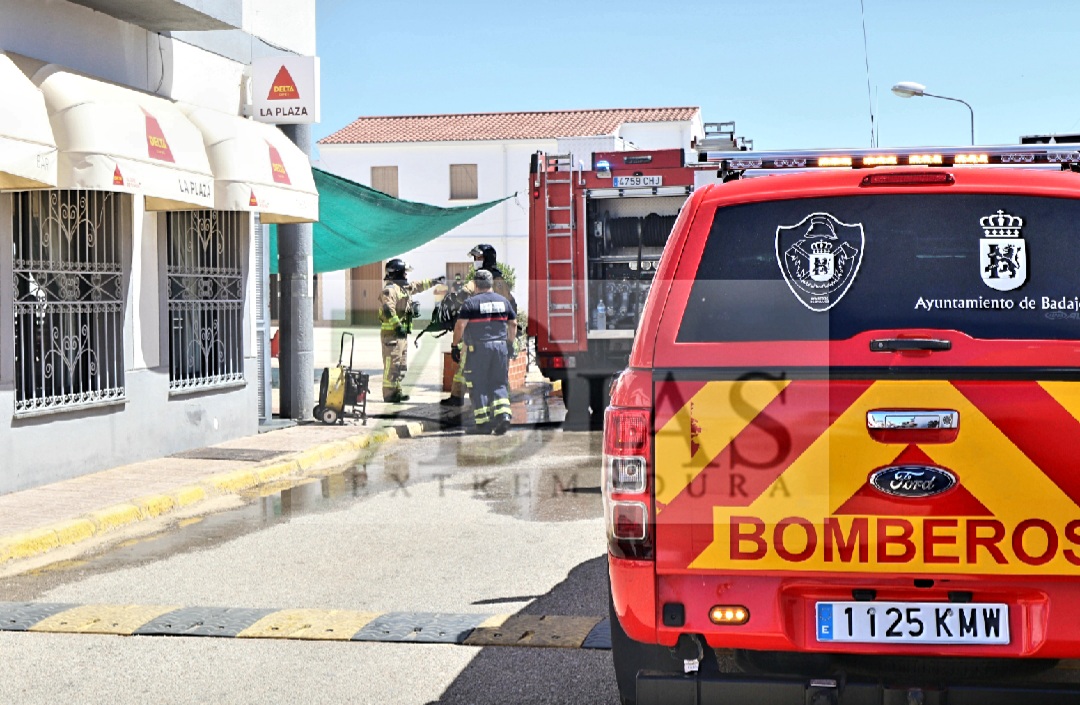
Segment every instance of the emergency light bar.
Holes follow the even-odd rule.
[[[880,166],[940,166],[949,167],[969,165],[1019,165],[1023,166],[1052,165],[1080,165],[1080,147],[1075,149],[1062,145],[1018,145],[972,148],[906,148],[887,150],[842,149],[838,150],[797,150],[782,152],[699,152],[699,164],[717,166],[723,174],[755,169],[774,170],[820,168],[868,168]]]

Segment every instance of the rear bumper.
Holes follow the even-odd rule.
[[[745,705],[1071,705],[1080,702],[1080,684],[1040,684],[999,686],[987,685],[971,685],[934,689],[903,686],[886,686],[876,682],[869,682],[752,677],[698,676],[682,676],[642,673],[637,678],[637,705],[708,705],[730,703]]]
[[[886,654],[896,656],[1071,659],[1080,658],[1080,598],[1080,582],[1068,577],[1035,581],[1025,576],[954,576],[945,580],[927,581],[928,587],[917,587],[913,577],[876,575],[811,575],[795,577],[728,573],[724,575],[659,575],[657,582],[657,603],[682,605],[686,620],[680,625],[657,624],[657,643],[673,647],[681,633],[702,634],[711,647],[783,652],[814,653]],[[857,591],[870,592],[872,600],[903,602],[964,600],[973,604],[995,602],[1010,604],[1010,644],[1002,645],[867,644],[817,641],[814,612],[817,601],[852,600]],[[747,624],[739,626],[716,626],[707,617],[714,604],[744,605],[752,616]]]

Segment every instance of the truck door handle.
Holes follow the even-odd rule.
[[[954,410],[892,409],[878,409],[867,412],[867,427],[871,437],[878,441],[886,443],[947,443],[955,440],[959,430],[959,413]]]
[[[894,338],[892,339],[873,339],[870,343],[870,350],[876,352],[926,351],[944,351],[951,350],[951,341],[946,339],[920,338]]]
[[[875,410],[867,413],[867,422],[868,428],[890,430],[894,429],[917,430],[936,430],[958,428],[959,422],[959,416],[957,411],[953,410]]]

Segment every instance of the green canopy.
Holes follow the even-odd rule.
[[[319,193],[319,222],[313,223],[313,266],[316,273],[343,270],[392,258],[432,240],[510,197],[475,205],[445,208],[397,199],[368,187],[318,169],[313,169],[315,184]],[[270,272],[277,274],[277,226],[272,226],[270,237]]]

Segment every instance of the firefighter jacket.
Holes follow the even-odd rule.
[[[411,333],[411,328],[414,312],[411,296],[422,292],[433,287],[436,282],[432,279],[425,279],[412,283],[391,280],[385,282],[385,286],[380,295],[380,303],[379,316],[381,330],[385,333],[402,331],[406,334]]]

